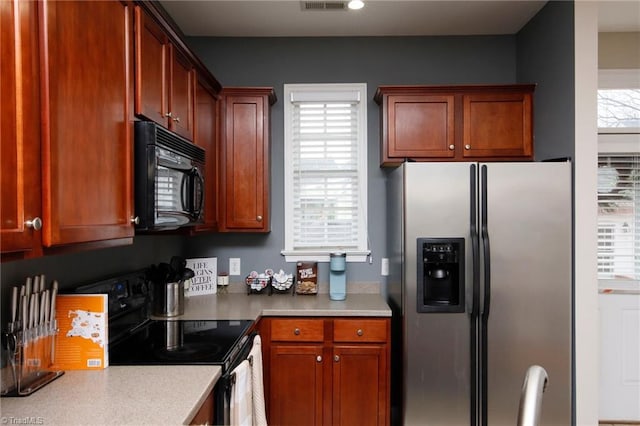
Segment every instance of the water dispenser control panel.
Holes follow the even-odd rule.
[[[464,238],[417,238],[417,312],[424,312],[459,313],[465,311],[465,278],[464,269],[465,265]]]

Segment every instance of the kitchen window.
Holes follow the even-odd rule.
[[[367,192],[366,83],[356,84],[284,84],[285,156],[285,247],[282,253],[288,261],[328,261],[330,252],[342,251],[347,253],[347,261],[365,262],[369,253],[367,234]]]
[[[599,78],[598,105],[599,149],[598,172],[598,279],[634,285],[640,281],[640,82],[638,70],[601,70]]]

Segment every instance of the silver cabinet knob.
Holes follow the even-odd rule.
[[[42,222],[41,218],[37,217],[36,217],[31,220],[25,221],[24,225],[28,228],[38,231],[42,228]]]
[[[455,148],[455,145],[451,144],[450,146],[449,144],[449,149],[452,150],[456,149]]]
[[[334,361],[337,362],[341,361],[340,360],[340,359],[339,355],[335,355],[334,357]]]
[[[140,222],[140,220],[138,216],[131,218],[130,221],[132,224],[138,225]]]
[[[174,117],[176,118],[172,118],[173,121],[178,123],[180,122],[180,118],[178,117]]]
[[[300,330],[299,328],[295,328],[294,330],[294,334],[296,335],[300,335]]]
[[[165,117],[171,118],[172,116],[172,112],[167,112],[169,113],[165,113]]]
[[[263,220],[263,216],[260,215],[256,217],[256,219],[259,223],[260,222]]]
[[[318,363],[322,362],[322,356],[318,355],[316,358],[316,360]]]
[[[468,150],[472,147],[471,146],[467,144],[466,146],[465,144],[465,149]]]
[[[359,336],[363,336],[364,333],[362,329],[358,329],[356,333]]]

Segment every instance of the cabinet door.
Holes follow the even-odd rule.
[[[38,3],[42,9],[41,17],[44,31],[43,60],[44,83],[42,90],[46,124],[42,140],[43,170],[43,241],[46,246],[133,237],[134,229],[131,223],[133,198],[132,189],[132,128],[130,70],[132,47],[130,31],[132,22],[129,3],[119,2],[54,1]]]
[[[333,425],[378,425],[382,426],[388,424],[389,408],[389,402],[387,376],[387,352],[386,345],[368,345],[359,346],[353,345],[335,345],[333,351],[333,390],[332,394],[333,420]]]
[[[194,99],[195,71],[189,61],[172,45],[170,45],[171,56],[170,67],[170,83],[169,110],[171,114],[169,118],[169,129],[192,141],[193,139],[194,129],[193,125],[194,109]]]
[[[285,426],[312,425],[321,426],[323,417],[323,345],[272,344],[270,352],[269,418],[269,424]]]
[[[455,153],[454,130],[454,95],[390,95],[387,99],[387,140],[386,155],[389,160],[396,159],[401,160],[405,158],[423,159],[436,158],[453,158]]]
[[[24,251],[34,256],[39,249],[41,233],[26,226],[25,222],[40,219],[41,213],[39,89],[37,23],[37,3],[16,0],[4,1],[0,2],[2,36],[0,43],[0,93],[2,93],[2,102],[0,106],[1,150],[2,166],[0,173],[1,200],[0,205],[0,234],[2,253]]]
[[[198,81],[196,95],[196,111],[195,135],[194,142],[206,150],[205,172],[204,224],[194,227],[194,232],[200,232],[217,230],[218,225],[217,218],[218,175],[218,141],[217,136],[218,122],[217,101],[213,93],[204,85]]]
[[[167,85],[168,79],[168,66],[169,46],[167,37],[159,25],[137,5],[135,11],[136,52],[135,57],[136,64],[135,105],[135,113],[166,127],[169,123],[167,116],[169,109],[168,89]]]
[[[222,146],[224,165],[223,181],[224,203],[224,230],[231,231],[269,232],[268,192],[269,188],[269,108],[265,96],[237,95],[224,95],[224,137]]]
[[[496,93],[468,94],[463,96],[463,141],[464,145],[463,154],[464,158],[489,157],[531,157],[533,153],[532,102],[532,93]]]

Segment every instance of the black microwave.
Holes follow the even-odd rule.
[[[153,122],[137,121],[134,126],[135,153],[134,157],[135,183],[135,211],[137,218],[136,229],[142,231],[153,231],[174,229],[185,226],[195,225],[203,222],[205,150],[189,141]]]

